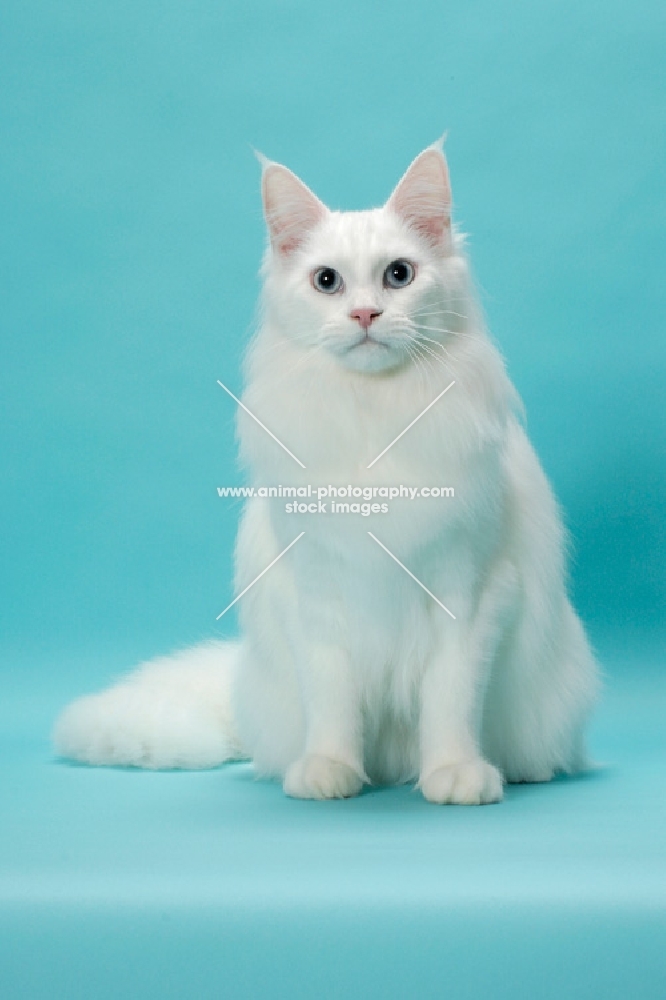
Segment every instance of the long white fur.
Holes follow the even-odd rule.
[[[290,484],[454,486],[456,499],[392,500],[388,515],[287,514],[284,499],[251,499],[242,516],[236,551],[236,588],[239,593],[301,532],[306,534],[239,602],[243,645],[211,644],[149,664],[104,693],[81,699],[66,709],[55,728],[55,748],[64,756],[92,763],[164,767],[206,767],[240,756],[252,757],[257,773],[279,777],[289,795],[318,798],[354,795],[367,783],[417,782],[430,801],[475,804],[500,800],[503,781],[541,781],[586,767],[583,728],[597,690],[597,668],[565,588],[565,538],[557,505],[521,422],[521,406],[497,351],[487,336],[470,280],[461,236],[451,227],[448,169],[437,145],[416,158],[384,208],[358,213],[330,212],[290,170],[269,162],[264,164],[263,200],[271,240],[264,263],[263,320],[247,355],[244,402],[307,467],[303,470],[251,419],[239,412],[240,452],[253,485]],[[413,284],[398,290],[383,287],[382,272],[394,259],[408,259],[417,266]],[[329,296],[314,289],[311,275],[319,266],[335,267],[344,278],[343,291]],[[369,537],[369,530],[456,615],[455,622]],[[455,378],[455,386],[372,467],[368,464]],[[361,342],[362,331],[349,313],[358,307],[382,311],[369,331],[378,341]]]

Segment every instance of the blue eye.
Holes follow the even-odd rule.
[[[398,289],[408,286],[413,280],[415,276],[415,268],[409,261],[400,259],[394,261],[389,264],[384,273],[383,280],[384,286],[388,288]]]
[[[312,283],[316,290],[328,294],[332,294],[339,291],[343,286],[342,276],[334,269],[330,267],[321,267],[315,271],[312,277]]]

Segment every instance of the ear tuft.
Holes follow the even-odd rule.
[[[273,249],[283,257],[289,256],[300,246],[309,233],[326,215],[328,211],[324,205],[297,176],[285,167],[262,157],[262,194],[265,217]]]
[[[272,161],[267,157],[259,150],[251,146],[252,152],[259,163],[263,171],[270,165]]]
[[[451,252],[451,191],[447,163],[443,151],[444,136],[439,141],[426,149],[414,160],[398,184],[386,205],[410,226],[415,229],[440,251]]]

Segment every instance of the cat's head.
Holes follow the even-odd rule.
[[[270,241],[264,268],[266,303],[272,321],[303,350],[325,350],[347,369],[368,373],[392,370],[418,359],[435,360],[448,338],[460,330],[465,311],[460,302],[466,266],[460,252],[460,238],[452,231],[450,182],[446,160],[439,144],[426,149],[412,163],[383,208],[359,212],[331,212],[296,175],[280,164],[264,160],[262,195]]]

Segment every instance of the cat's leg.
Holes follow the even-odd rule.
[[[335,798],[356,795],[365,781],[358,694],[346,652],[338,639],[344,618],[328,575],[321,572],[321,557],[318,549],[309,546],[309,534],[265,576],[261,573],[270,560],[278,557],[287,540],[276,535],[266,500],[256,498],[249,501],[239,528],[236,556],[238,591],[260,576],[240,605],[240,620],[252,651],[246,670],[239,675],[235,690],[236,715],[240,731],[259,774],[282,777],[286,794],[301,798]]]
[[[475,805],[496,802],[502,799],[503,780],[500,771],[483,757],[480,747],[480,731],[484,697],[491,663],[498,644],[514,608],[517,589],[516,574],[511,564],[504,560],[492,573],[475,611],[467,614],[459,607],[456,621],[434,615],[437,634],[434,653],[424,672],[421,690],[420,741],[421,763],[419,786],[425,798],[434,803]]]
[[[305,641],[299,651],[299,681],[306,723],[306,740],[303,754],[288,767],[284,779],[284,791],[292,797],[322,799],[351,797],[359,793],[366,778],[363,768],[363,753],[359,698],[346,651],[335,645],[317,641]]]
[[[468,654],[465,636],[449,635],[441,645],[437,655],[428,666],[422,682],[420,731],[421,767],[419,786],[425,798],[430,802],[473,805],[495,802],[502,798],[502,777],[499,770],[481,756],[477,723],[484,679],[481,675],[480,664],[472,662]],[[451,630],[459,626],[452,621]]]

